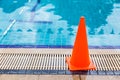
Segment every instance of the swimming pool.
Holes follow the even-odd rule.
[[[73,46],[77,30],[77,27],[79,23],[80,16],[85,16],[86,20],[88,38],[88,42],[89,46],[120,46],[120,26],[119,28],[120,22],[120,17],[119,19],[120,13],[120,0],[89,0],[73,0],[67,0],[63,1],[59,0],[52,1],[54,0],[41,0],[40,3],[37,3],[37,0],[6,0],[9,2],[3,1],[5,0],[0,0],[0,11],[0,46],[2,47],[6,45],[14,45],[18,47],[22,45],[31,46],[29,45],[47,47],[53,46],[52,47],[56,46],[60,47],[64,47],[68,46],[71,47]]]

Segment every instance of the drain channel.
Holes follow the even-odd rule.
[[[36,70],[40,71],[39,70],[45,71],[49,70],[47,71],[56,71],[54,70],[63,71],[68,71],[67,64],[65,62],[65,57],[67,56],[71,56],[68,54],[52,54],[54,53],[50,54],[38,54],[28,53],[30,54],[24,53],[16,53],[18,54],[12,53],[1,53],[0,56],[0,68],[1,72],[3,70]],[[120,54],[91,54],[90,56],[94,64],[96,65],[97,69],[96,71],[118,71],[119,73],[120,69]],[[93,74],[94,70],[92,73]]]
[[[67,70],[67,66],[65,62],[65,57],[67,56],[71,56],[67,54],[21,54],[23,53],[19,54],[11,54],[7,53],[9,54],[0,54],[0,69],[25,69],[30,70],[28,69],[37,70]],[[91,58],[95,64],[97,68],[97,70],[120,70],[120,55],[118,54],[91,54],[91,56],[90,54]]]

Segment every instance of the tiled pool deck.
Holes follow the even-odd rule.
[[[5,75],[0,75],[0,80],[120,80],[120,76],[103,76],[91,75],[87,75],[89,76],[82,75],[82,77],[79,75],[9,75],[3,74]]]

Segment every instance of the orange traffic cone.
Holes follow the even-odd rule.
[[[80,22],[78,29],[77,36],[76,34],[76,39],[74,45],[73,51],[72,52],[72,56],[71,57],[67,57],[66,59],[67,65],[68,63],[69,70],[86,70],[95,69],[95,67],[91,60],[90,61],[88,46],[87,39],[86,28],[85,21],[84,17],[81,17]]]

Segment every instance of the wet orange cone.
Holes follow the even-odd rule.
[[[79,26],[78,27],[78,31],[76,37],[76,38],[73,49],[72,54],[72,56],[71,57],[67,57],[66,59],[67,65],[68,63],[69,70],[86,70],[95,69],[95,67],[91,60],[90,59],[88,47],[87,39],[86,28],[85,21],[84,17],[81,17]]]

